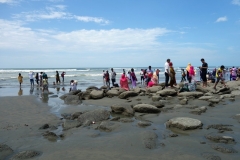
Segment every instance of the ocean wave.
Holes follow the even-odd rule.
[[[12,69],[2,69],[1,71],[0,69],[0,73],[27,73],[31,71],[33,71],[34,73],[43,72],[47,72],[45,73],[50,72],[54,72],[58,71],[59,73],[64,72],[79,71],[76,69],[16,69],[18,70]],[[88,70],[83,70],[86,71]]]

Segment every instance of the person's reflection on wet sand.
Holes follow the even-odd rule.
[[[34,89],[34,87],[31,87],[30,89],[30,93],[32,96]]]
[[[56,88],[57,94],[59,94],[60,88],[61,87],[58,87]]]
[[[62,87],[62,91],[65,91],[65,89],[66,88]]]
[[[43,103],[48,103],[49,97],[48,98],[48,93],[42,93],[41,100],[42,98]]]
[[[18,94],[20,97],[23,93],[23,91],[21,87],[18,92]]]

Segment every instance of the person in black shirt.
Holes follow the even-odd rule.
[[[206,76],[208,67],[208,65],[203,58],[201,59],[202,65],[203,66],[198,68],[201,69],[201,76],[203,83],[203,87],[207,87],[207,80]]]

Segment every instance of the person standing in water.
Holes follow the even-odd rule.
[[[29,77],[31,86],[34,86],[34,72],[32,71],[29,72]]]
[[[168,83],[169,81],[170,69],[169,67],[170,59],[167,59],[166,63],[165,61],[165,88],[167,88],[169,84]]]
[[[18,79],[20,86],[21,89],[21,85],[23,81],[23,75],[22,77],[21,73],[19,73]]]
[[[62,72],[61,74],[63,84],[64,82],[64,77],[66,73],[67,72]]]
[[[61,83],[60,78],[58,71],[56,71],[56,84],[60,84]]]
[[[116,81],[116,73],[113,69],[112,67],[111,69],[112,73],[111,71],[111,76],[112,86],[114,86],[114,84]]]

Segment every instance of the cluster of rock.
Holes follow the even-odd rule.
[[[94,87],[89,87],[83,92],[80,90],[68,93],[60,97],[67,104],[79,104],[82,100],[99,99],[106,97],[110,98],[115,97],[128,100],[130,102],[129,98],[137,96],[148,96],[152,101],[149,105],[141,102],[139,104],[131,105],[127,103],[117,104],[111,105],[111,112],[104,109],[98,109],[86,112],[85,113],[79,112],[67,115],[62,115],[65,119],[63,125],[64,131],[74,127],[85,127],[91,125],[95,125],[95,129],[107,132],[111,132],[120,126],[119,122],[124,123],[129,123],[135,121],[131,118],[137,114],[135,112],[147,114],[152,113],[157,114],[162,111],[166,111],[171,109],[186,108],[192,109],[189,113],[199,115],[207,111],[207,106],[200,106],[188,105],[188,101],[192,99],[196,99],[204,101],[208,101],[210,107],[214,107],[218,103],[226,99],[233,99],[240,93],[240,83],[229,82],[229,88],[219,88],[216,90],[210,87],[206,88],[202,88],[199,83],[197,86],[197,90],[193,92],[186,92],[178,93],[179,88],[170,89],[172,88],[163,89],[163,85],[155,86],[147,89],[138,87],[129,91],[119,88],[113,88],[109,90],[104,86],[100,88]],[[186,117],[174,117],[166,122],[165,124],[167,128],[176,128],[182,130],[202,129],[203,123],[197,119]],[[152,149],[156,147],[157,134],[153,131],[143,133],[143,142],[146,148]],[[234,142],[234,139],[228,136],[210,135],[206,135],[205,138],[212,141],[217,142],[230,143]],[[179,104],[174,107],[171,106],[165,107],[165,102],[175,96],[177,96],[179,100]],[[151,126],[151,123],[146,121],[138,121],[137,125],[140,127],[146,127]],[[127,116],[129,118],[111,117],[111,113]],[[222,150],[218,145],[213,147],[215,150]],[[179,135],[172,133],[174,134],[169,134],[170,137],[175,137]],[[221,126],[222,130],[227,130],[227,126]],[[213,128],[216,126],[209,126],[209,128]]]

